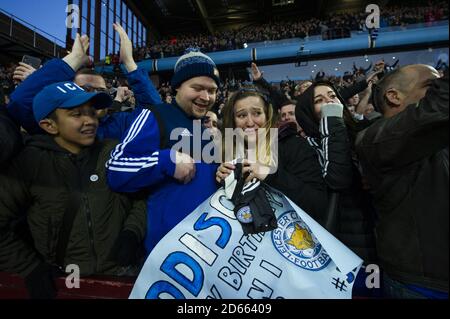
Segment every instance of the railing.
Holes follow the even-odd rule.
[[[2,9],[0,9],[0,32],[12,39],[18,40],[27,45],[42,51],[51,56],[60,57],[65,54],[65,42],[36,27],[25,21]]]
[[[247,43],[247,48],[258,48],[270,46],[280,46],[289,45],[293,43],[302,43],[316,41],[322,41],[322,35],[313,35],[315,36],[310,36],[303,39],[301,38],[292,38],[286,39],[257,42]],[[444,26],[449,24],[449,20],[444,20],[440,21],[436,21],[428,23],[424,23],[412,24],[404,26],[399,26],[383,27],[379,29],[379,33],[386,32],[397,31],[417,29],[422,29],[427,27]],[[368,33],[367,29],[362,31],[351,31],[351,36],[359,35]]]
[[[57,295],[57,299],[127,299],[130,294],[136,279],[135,277],[122,277],[100,276],[93,277],[80,278],[79,288],[67,288],[65,282],[65,278],[61,277],[56,279]],[[4,272],[0,272],[0,299],[29,299],[27,290],[23,279],[15,274]]]

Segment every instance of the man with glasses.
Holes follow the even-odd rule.
[[[106,83],[103,77],[92,69],[84,68],[78,71],[77,71],[75,75],[74,82],[86,91],[89,92],[99,92],[108,93],[108,90],[106,86]]]

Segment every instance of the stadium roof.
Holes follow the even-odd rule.
[[[288,18],[321,16],[332,7],[336,9],[362,7],[366,1],[362,0],[335,1],[327,0],[253,0],[249,1],[235,0],[159,0],[149,1],[129,0],[155,31],[162,35],[196,32],[211,32],[237,27],[241,27],[252,24],[270,21],[275,16]]]

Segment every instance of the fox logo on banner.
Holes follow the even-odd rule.
[[[278,228],[269,232],[247,235],[243,234],[242,228],[233,211],[233,204],[228,201],[222,188],[202,204],[175,227],[161,240],[148,257],[129,297],[133,299],[163,299],[170,298],[183,299],[188,298],[219,299],[304,298],[351,298],[352,287],[362,260],[282,194],[272,189],[265,193],[277,218]]]

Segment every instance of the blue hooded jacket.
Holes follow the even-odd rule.
[[[194,144],[199,141],[203,130],[200,120],[191,117],[182,110],[175,101],[171,104],[158,104],[149,109],[143,109],[139,115],[132,124],[122,140],[111,154],[111,158],[107,164],[107,176],[109,185],[113,190],[123,192],[134,192],[146,189],[149,193],[147,201],[147,233],[145,241],[146,250],[149,254],[154,247],[169,231],[217,190],[215,175],[217,164],[208,164],[200,160],[195,162],[195,176],[187,185],[178,181],[173,177],[176,166],[170,157],[175,155],[171,148],[182,139],[189,140],[191,150],[195,149]],[[180,134],[175,140],[167,141],[166,146],[161,147],[162,134],[168,137],[178,129]],[[203,151],[205,145],[212,142],[208,140],[199,145]],[[191,153],[191,157],[195,158]]]
[[[44,133],[34,118],[32,109],[33,99],[45,86],[62,81],[72,81],[75,76],[74,70],[64,61],[60,59],[52,59],[41,68],[33,73],[22,83],[17,87],[11,95],[7,109],[12,118],[26,130],[30,134]],[[149,79],[145,70],[138,69],[127,74],[127,78],[136,97],[136,105],[155,104],[163,103],[157,91]],[[100,139],[108,138],[113,139],[120,139],[133,120],[142,109],[138,107],[132,112],[117,112],[100,121],[97,136]]]

